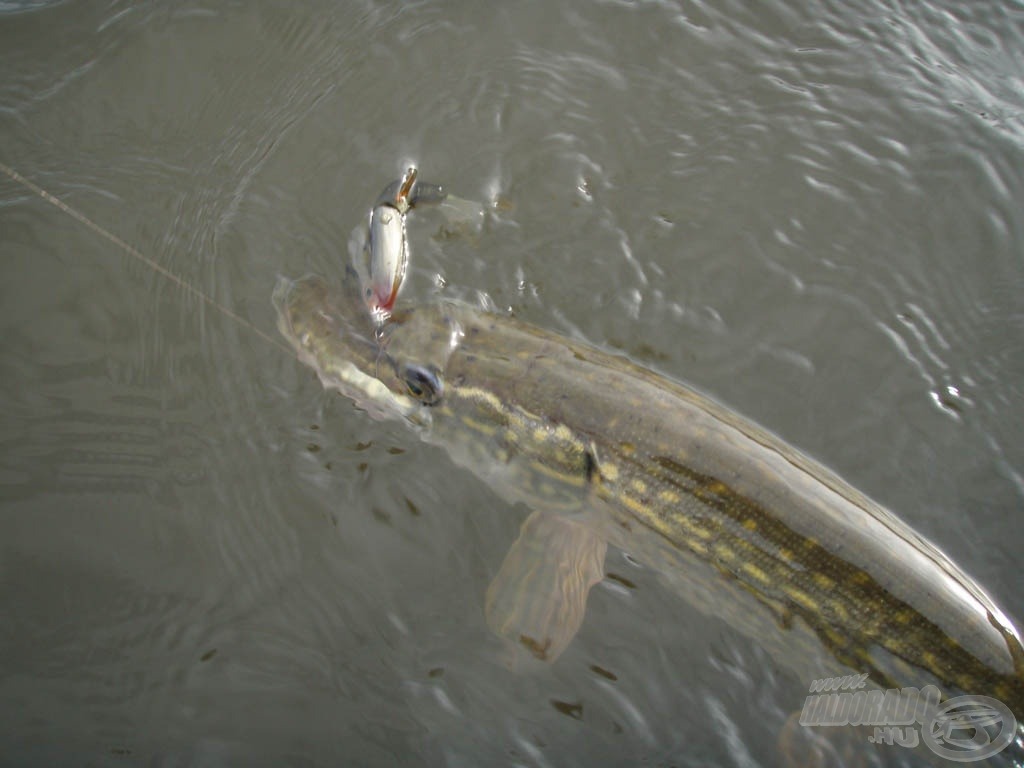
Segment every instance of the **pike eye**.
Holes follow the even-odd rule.
[[[403,371],[402,377],[410,395],[428,405],[433,405],[440,401],[443,394],[443,382],[436,368],[433,366],[405,365]]]

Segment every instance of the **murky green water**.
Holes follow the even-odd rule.
[[[274,276],[341,270],[349,238],[382,186],[411,162],[462,197],[501,202],[477,237],[443,238],[429,214],[411,221],[413,263],[403,302],[455,295],[613,349],[706,391],[825,462],[937,543],[1020,621],[1024,494],[1024,180],[1024,13],[1017,4],[925,2],[439,4],[0,2],[0,160],[270,334]],[[613,579],[594,589],[581,635],[553,668],[510,671],[483,620],[483,594],[526,514],[395,424],[375,422],[323,388],[294,358],[192,296],[6,175],[0,178],[0,752],[11,765],[625,765],[781,764],[777,736],[808,688],[725,621],[702,615],[620,551],[608,555]],[[907,758],[898,748],[864,745],[866,756],[888,764]]]

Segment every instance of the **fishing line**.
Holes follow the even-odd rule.
[[[232,311],[201,290],[141,252],[131,245],[93,221],[83,214],[5,164],[0,163],[0,169],[10,178],[115,245],[119,248],[177,286],[248,329],[266,341],[291,355],[294,351],[281,341],[261,330],[251,322]]]

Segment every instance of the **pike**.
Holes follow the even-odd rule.
[[[868,673],[873,683],[885,687],[937,684],[944,690],[995,696],[1024,720],[1024,655],[1019,632],[983,589],[940,551],[883,508],[780,439],[696,391],[616,355],[515,320],[450,302],[397,310],[384,328],[375,327],[362,304],[358,277],[350,268],[338,290],[318,276],[279,280],[273,294],[280,332],[327,388],[337,389],[376,418],[400,418],[424,441],[443,447],[454,461],[484,479],[502,497],[526,503],[532,511],[490,587],[484,608],[490,628],[537,658],[553,661],[565,650],[583,621],[588,590],[603,577],[606,548],[612,543],[656,570],[699,610],[720,617],[761,644],[777,659],[811,680],[829,674]]]
[[[1017,629],[984,590],[937,549],[881,507],[787,444],[699,393],[615,355],[515,321],[450,302],[399,311],[383,326],[365,304],[366,280],[395,278],[398,261],[382,262],[368,275],[347,266],[340,290],[332,290],[322,277],[280,278],[272,296],[285,345],[2,162],[0,172],[190,294],[279,348],[295,350],[329,388],[337,389],[376,418],[397,418],[511,499],[525,501],[533,510],[489,589],[485,609],[490,627],[540,659],[554,661],[581,627],[588,591],[601,577],[608,543],[632,553],[660,574],[700,611],[719,617],[763,646],[776,660],[808,679],[863,670],[880,687],[940,685],[946,690],[995,696],[1024,723],[1024,649]],[[466,200],[451,210],[465,221],[479,220],[483,211]]]

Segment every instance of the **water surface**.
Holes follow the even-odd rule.
[[[935,2],[597,3],[208,3],[0,2],[0,160],[270,334],[275,275],[341,271],[349,238],[380,189],[409,163],[463,197],[499,203],[477,237],[443,237],[429,214],[411,221],[413,262],[403,302],[456,296],[625,354],[715,396],[830,466],[941,546],[1020,622],[1024,492],[1024,218],[1023,13],[1016,4]],[[193,296],[13,180],[0,175],[0,607],[0,749],[12,764],[480,765],[779,765],[778,735],[808,688],[725,621],[699,614],[641,564],[613,551],[579,637],[553,668],[511,671],[483,620],[483,594],[529,510],[510,504],[397,424],[374,421],[322,387],[294,358]],[[888,765],[909,758],[895,748],[870,747],[868,758]]]

